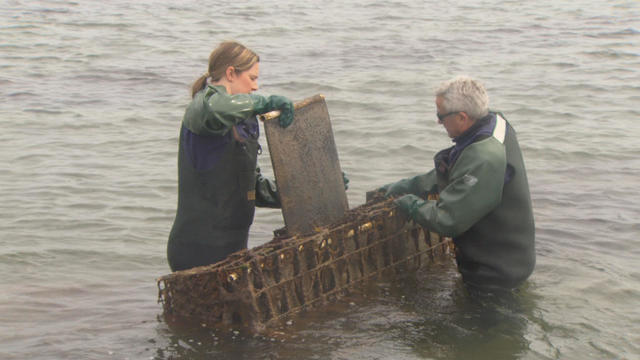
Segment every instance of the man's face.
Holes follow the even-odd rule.
[[[459,123],[458,119],[460,112],[451,112],[443,107],[443,99],[440,97],[436,97],[435,104],[436,102],[437,113],[441,115],[441,118],[438,119],[438,123],[442,124],[446,130],[450,138],[455,138],[463,132],[459,128]]]

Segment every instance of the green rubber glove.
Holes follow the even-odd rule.
[[[385,193],[385,197],[390,197],[398,195],[407,193],[408,192],[407,185],[404,183],[406,182],[402,180],[395,183],[390,184],[386,185],[379,190],[386,192]]]
[[[294,116],[294,106],[292,102],[287,98],[283,96],[271,95],[269,98],[269,102],[271,103],[273,110],[277,109],[281,111],[279,118],[279,123],[281,127],[285,128],[289,126],[293,122]]]
[[[342,171],[343,180],[344,184],[344,186],[345,192],[348,188],[348,184],[350,180],[347,177],[344,171]]]
[[[392,194],[387,194],[388,188],[393,184],[388,184],[381,187],[371,191],[366,192],[366,200],[367,202],[383,197],[387,198],[392,196]]]
[[[250,94],[253,104],[254,111],[258,114],[262,114],[276,110],[280,110],[279,123],[281,127],[286,128],[293,122],[294,114],[294,107],[292,102],[287,97],[276,95],[272,95],[267,98],[263,96],[255,94]]]
[[[278,191],[275,182],[268,179],[263,176],[259,167],[256,167],[256,192],[255,205],[259,207],[276,208],[281,208],[281,204]]]
[[[398,207],[403,214],[410,220],[414,220],[414,215],[417,211],[417,210],[426,202],[417,196],[411,194],[407,194],[393,201]]]

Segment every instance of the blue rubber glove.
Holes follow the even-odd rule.
[[[393,201],[398,207],[403,215],[409,219],[414,221],[414,216],[417,210],[426,202],[419,197],[412,194],[407,194]]]

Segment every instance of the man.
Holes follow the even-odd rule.
[[[435,93],[438,123],[442,124],[456,145],[439,152],[434,158],[435,168],[428,173],[387,185],[382,188],[387,196],[404,195],[395,200],[403,214],[425,227],[442,235],[452,237],[456,248],[456,262],[466,284],[481,288],[515,288],[530,276],[535,264],[534,222],[527,178],[521,151],[514,130],[501,114],[488,111],[488,96],[483,86],[475,80],[467,77],[457,77],[442,84]],[[426,200],[428,195],[438,195],[437,200]]]

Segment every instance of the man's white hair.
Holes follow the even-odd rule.
[[[450,80],[443,82],[438,88],[435,93],[436,97],[442,97],[442,106],[446,112],[458,111],[467,113],[472,119],[477,120],[487,115],[489,110],[489,98],[483,85],[478,81],[466,76],[458,76]]]

